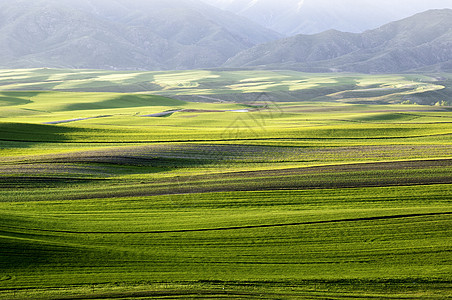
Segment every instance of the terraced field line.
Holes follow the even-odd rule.
[[[149,231],[119,231],[115,232],[103,231],[79,231],[59,230],[55,230],[32,228],[13,227],[3,226],[10,229],[31,230],[33,231],[72,234],[155,234],[178,233],[203,232],[219,231],[238,230],[248,229],[271,228],[281,227],[298,226],[308,225],[329,224],[351,222],[373,221],[397,219],[416,218],[423,217],[452,215],[452,212],[442,212],[438,213],[429,213],[407,214],[384,216],[339,219],[335,220],[315,221],[304,222],[284,223],[274,224],[252,225],[242,226],[222,227],[214,228],[192,229],[171,230]]]

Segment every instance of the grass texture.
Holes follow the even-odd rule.
[[[288,88],[323,93],[332,84],[356,79],[358,75],[311,75],[292,72],[196,71],[147,73],[34,69],[1,72],[0,117],[0,299],[144,299],[148,298],[317,299],[444,299],[452,297],[452,241],[452,113],[449,107],[399,104],[380,105],[374,102],[326,100],[276,102],[265,97],[257,100],[188,102],[183,99],[166,98],[170,94],[216,97],[227,89],[245,93],[278,88],[272,80],[291,81]],[[148,79],[152,87],[160,86],[161,95],[105,92],[102,84],[115,83],[121,87],[137,87]],[[365,87],[397,77],[359,75]],[[366,97],[347,90],[335,93],[356,97]],[[386,88],[407,89],[408,82]],[[414,75],[397,76],[403,81],[411,79]],[[25,91],[29,88],[44,89],[40,91]],[[431,87],[437,83],[422,83]]]

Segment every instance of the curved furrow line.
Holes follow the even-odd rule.
[[[452,212],[441,212],[439,213],[429,213],[407,214],[384,216],[353,218],[349,218],[333,220],[299,222],[287,223],[271,224],[253,225],[239,226],[223,227],[211,228],[191,229],[169,230],[139,231],[119,231],[115,232],[109,231],[81,231],[59,230],[15,227],[3,226],[12,229],[28,230],[42,232],[62,233],[69,234],[155,234],[178,233],[203,232],[220,231],[237,230],[248,229],[271,228],[308,225],[329,224],[351,222],[373,221],[399,219],[412,218],[435,216],[445,216],[452,215]]]

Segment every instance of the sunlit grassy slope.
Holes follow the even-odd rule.
[[[129,71],[119,72],[92,70],[27,69],[22,70],[0,70],[0,90],[27,90],[31,91],[48,90],[87,92],[137,92],[155,94],[200,102],[236,101],[241,102],[252,102],[257,100],[286,101],[330,101],[360,103],[397,103],[408,102],[422,104],[434,104],[439,101],[450,101],[452,78],[451,74],[438,74],[433,76],[408,74],[402,75],[375,75],[371,76],[359,74],[314,74],[291,71],[223,71],[201,70],[158,72],[138,72]]]
[[[452,250],[452,110],[446,106],[394,104],[379,105],[360,94],[360,101],[342,101],[340,95],[352,92],[335,87],[335,96],[308,101],[274,101],[264,93],[249,93],[237,101],[217,99],[224,92],[256,91],[283,88],[266,82],[275,76],[299,82],[296,88],[309,93],[340,81],[356,81],[356,76],[261,72],[254,73],[197,71],[170,73],[146,73],[57,70],[1,71],[3,89],[37,89],[33,91],[2,91],[0,98],[0,299],[170,298],[362,299],[375,298],[434,299],[451,297]],[[438,83],[414,81],[406,76],[363,76],[361,84],[367,88],[376,82],[386,85],[396,77],[405,83],[433,88]],[[162,95],[105,92],[104,87],[127,88],[132,92],[146,80]],[[205,95],[212,98],[200,103],[165,97],[190,93],[191,99]],[[56,91],[60,85],[74,91]]]

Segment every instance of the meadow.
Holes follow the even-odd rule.
[[[450,74],[412,75],[309,74],[285,71],[234,71],[122,72],[83,70],[0,70],[0,299],[144,299],[148,298],[319,299],[446,299],[452,297],[452,119]]]

